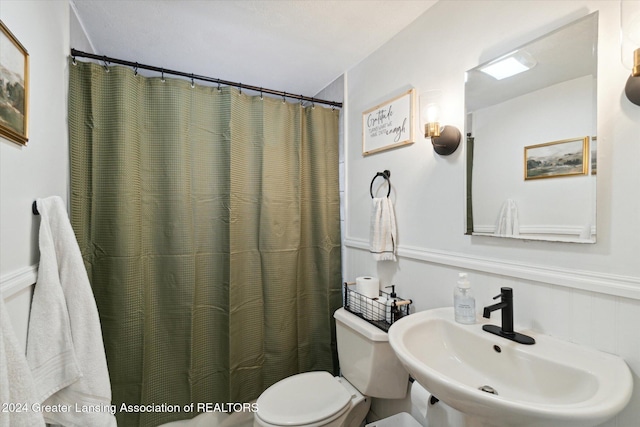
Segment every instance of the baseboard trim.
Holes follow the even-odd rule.
[[[452,252],[435,250],[399,245],[397,255],[402,258],[415,260],[495,274],[560,286],[640,300],[640,278],[574,269],[569,269],[517,262]],[[348,248],[368,251],[369,243],[366,239],[346,238],[344,244]]]
[[[37,278],[38,264],[26,267],[7,274],[0,277],[0,292],[3,298],[8,298],[26,288],[32,285],[36,282]]]

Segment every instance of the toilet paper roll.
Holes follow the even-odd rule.
[[[379,295],[379,279],[374,277],[366,276],[356,278],[356,292],[361,294],[368,298],[377,298]]]
[[[383,302],[385,306],[384,311],[385,309],[385,316],[383,320],[390,324],[392,323],[392,307],[393,299],[379,298],[381,299],[379,299],[382,304]]]
[[[376,320],[382,321],[386,321],[390,324],[390,307],[389,303],[387,299],[383,297],[377,299],[377,301]]]
[[[416,381],[411,384],[410,398],[411,406],[410,415],[422,425],[435,426],[456,426],[467,425],[467,416],[449,406],[442,401],[439,401],[432,405],[430,401],[432,394]]]
[[[371,299],[361,295],[362,311],[363,316],[366,320],[379,321],[384,321],[385,319],[386,299],[383,298],[381,302],[379,298],[377,299]]]
[[[426,420],[427,416],[429,401],[431,394],[424,388],[421,385],[414,381],[411,385],[410,397],[411,405],[411,415],[415,418],[419,420]]]

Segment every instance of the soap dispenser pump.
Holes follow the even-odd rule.
[[[475,303],[475,299],[466,273],[459,273],[459,280],[458,278],[457,286],[454,291],[454,310],[456,322],[463,324],[474,324],[476,320]]]
[[[385,287],[386,288],[390,288],[392,289],[390,295],[391,298],[396,298],[397,296],[396,292],[395,291],[395,285],[390,285]]]

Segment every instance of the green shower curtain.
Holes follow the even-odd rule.
[[[244,94],[235,89],[191,85],[190,81],[144,77],[125,67],[110,67],[108,73],[101,65],[79,62],[70,66],[69,121],[71,159],[71,220],[84,258],[99,310],[119,426],[151,426],[196,415],[188,411],[190,403],[233,403],[254,400],[265,388],[288,375],[311,370],[337,371],[333,311],[341,305],[341,267],[338,168],[338,111]]]

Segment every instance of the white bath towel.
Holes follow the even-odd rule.
[[[495,235],[504,236],[519,236],[519,225],[517,205],[513,199],[507,199],[503,204],[500,211],[497,222],[496,229],[494,233]]]
[[[116,426],[115,416],[111,412],[111,389],[97,308],[82,257],[63,202],[59,196],[36,200],[41,219],[39,236],[40,256],[39,271],[32,302],[27,344],[27,359],[32,370],[39,401],[54,408],[69,408],[68,412],[44,412],[45,421],[66,426]]]
[[[390,260],[395,261],[397,248],[396,243],[396,221],[392,201],[387,197],[382,198],[372,198],[372,205],[370,231],[370,251],[376,261],[381,261]]]
[[[4,303],[4,299],[0,293],[0,404],[5,405],[0,410],[0,426],[25,427],[45,426],[45,422],[41,412],[33,405],[39,403],[36,398],[34,383],[24,352],[14,332]]]

